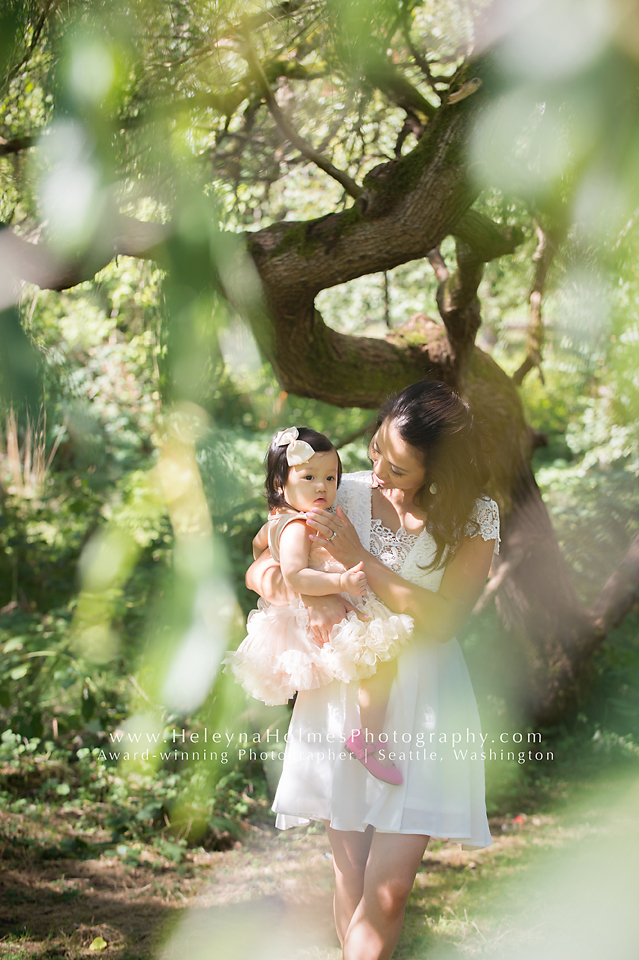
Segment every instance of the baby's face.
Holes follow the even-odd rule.
[[[284,488],[284,497],[291,507],[301,512],[308,511],[314,507],[325,509],[332,505],[335,499],[337,491],[338,459],[336,451],[316,452],[307,463],[290,467],[287,483]]]

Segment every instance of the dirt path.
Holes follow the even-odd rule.
[[[246,843],[224,852],[190,851],[179,866],[154,851],[121,847],[129,852],[122,856],[104,855],[88,859],[51,859],[61,846],[50,843],[64,825],[50,825],[39,843],[34,837],[33,824],[20,815],[1,813],[3,870],[0,874],[0,957],[15,960],[74,960],[100,954],[107,960],[146,960],[150,957],[217,957],[231,960],[237,944],[240,956],[246,957],[248,940],[257,946],[268,938],[279,943],[281,931],[291,949],[304,935],[310,944],[337,945],[332,930],[332,867],[325,831],[294,831],[284,836],[265,829],[251,831]],[[97,937],[107,945],[96,951]]]
[[[25,814],[0,813],[0,853],[4,864],[0,880],[0,958],[8,960],[82,960],[101,955],[107,960],[319,960],[340,960],[332,919],[332,866],[327,836],[319,825],[278,833],[269,827],[249,828],[246,842],[224,852],[188,851],[180,863],[173,862],[153,848],[131,844],[79,857],[73,853],[74,820],[33,822]],[[539,925],[539,886],[525,886],[538,865],[560,850],[563,863],[601,831],[602,812],[611,808],[610,797],[590,798],[581,786],[582,805],[578,813],[557,809],[552,813],[520,815],[491,821],[494,846],[474,853],[444,842],[431,842],[417,876],[395,960],[492,956],[493,949],[505,946],[516,956],[529,914],[532,929]],[[66,843],[69,855],[62,858]]]
[[[125,856],[102,855],[92,859],[46,859],[46,848],[33,846],[32,831],[17,815],[3,814],[0,821],[3,834],[14,838],[3,850],[4,869],[0,879],[0,957],[15,960],[73,960],[101,955],[107,960],[267,960],[288,957],[304,960],[337,960],[341,955],[334,932],[332,916],[332,869],[329,845],[322,827],[312,826],[282,833],[253,829],[245,843],[225,852],[190,851],[179,866],[150,850],[129,851]],[[464,944],[465,954],[499,936],[501,929],[478,923],[468,906],[481,887],[485,893],[498,874],[521,868],[534,850],[554,845],[561,829],[547,816],[493,822],[496,841],[492,848],[474,853],[462,851],[457,844],[432,843],[424,858],[409,906],[404,932],[396,954],[398,960],[418,956],[430,945],[440,942]],[[107,944],[100,950],[94,949],[97,937]]]
[[[287,834],[258,838],[243,848],[229,852],[202,888],[159,956],[159,960],[201,960],[212,957],[211,946],[215,942],[215,956],[227,960],[266,960],[292,957],[336,960],[341,954],[334,931],[332,913],[333,876],[330,849],[323,829],[317,832],[297,830]]]

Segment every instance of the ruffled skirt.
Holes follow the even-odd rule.
[[[247,635],[236,651],[225,658],[225,671],[233,673],[236,679],[251,696],[269,705],[285,704],[298,691],[314,690],[337,679],[347,683],[367,678],[375,673],[378,663],[393,659],[411,636],[414,622],[410,616],[393,614],[376,596],[370,594],[365,598],[348,598],[357,608],[332,629],[329,642],[320,647],[310,635],[308,611],[299,599],[286,606],[273,606],[260,600],[257,609],[250,612],[247,622]]]
[[[320,652],[321,660],[331,678],[346,682],[357,681],[368,678],[376,672],[378,664],[395,658],[411,637],[414,625],[413,617],[402,614],[394,614],[372,593],[364,598],[348,598],[357,608],[331,630],[330,641],[322,647]]]
[[[311,690],[327,683],[332,679],[321,661],[321,649],[310,636],[308,628],[309,622],[308,612],[300,600],[285,606],[274,606],[259,600],[257,609],[250,612],[247,622],[247,635],[236,651],[225,657],[225,672],[232,672],[236,679],[251,696],[269,705],[285,704],[299,690]]]

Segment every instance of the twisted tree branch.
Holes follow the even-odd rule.
[[[432,118],[437,112],[437,108],[426,99],[413,84],[407,80],[387,57],[380,56],[368,64],[365,74],[367,80],[389,97],[389,99],[408,112],[417,112],[428,118]]]
[[[438,247],[428,252],[428,258],[438,280],[437,303],[454,354],[457,386],[462,387],[469,359],[473,349],[476,335],[481,323],[480,304],[476,293],[483,274],[484,263],[513,251],[523,238],[523,232],[517,228],[500,226],[475,210],[468,210],[450,231],[456,238],[457,271],[451,276]]]
[[[286,117],[276,101],[262,66],[247,32],[243,52],[245,57],[256,78],[263,97],[274,120],[283,135],[309,160],[342,185],[348,194],[357,200],[362,191],[358,184],[345,172],[338,169],[326,158],[312,147],[295,129]]]
[[[437,305],[446,329],[454,356],[459,389],[463,384],[469,359],[474,347],[476,334],[481,324],[480,302],[477,296],[477,290],[483,274],[484,263],[467,243],[458,239],[456,245],[457,271],[439,283],[437,294]]]
[[[592,642],[596,647],[601,643],[611,628],[618,626],[639,598],[639,532],[631,542],[622,560],[607,579],[594,604],[590,607],[589,612],[593,628]]]

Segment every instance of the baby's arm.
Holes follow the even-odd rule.
[[[268,530],[269,526],[268,522],[262,526],[252,542],[253,555],[255,561],[268,547]]]
[[[310,569],[308,565],[310,548],[310,535],[304,521],[289,523],[282,532],[280,542],[280,566],[287,586],[296,592],[308,596],[325,596],[342,591],[358,596],[364,596],[368,586],[360,564],[342,573],[332,573]]]

